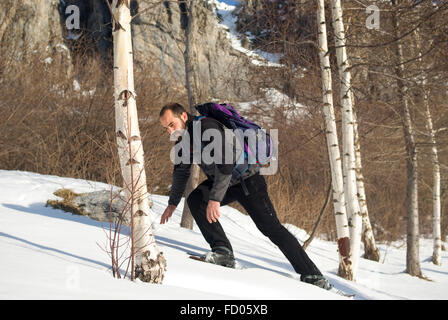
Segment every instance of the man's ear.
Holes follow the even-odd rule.
[[[185,122],[187,121],[188,117],[187,113],[185,112],[184,111],[181,115],[182,120]]]

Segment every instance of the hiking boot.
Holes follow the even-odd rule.
[[[215,264],[231,268],[235,268],[235,259],[232,251],[229,249],[225,247],[215,247],[217,248],[213,248],[211,252],[208,252],[205,256],[204,261]]]
[[[324,276],[320,275],[302,275],[300,279],[302,281],[310,284],[315,285],[323,289],[327,290],[331,290],[333,287]]]

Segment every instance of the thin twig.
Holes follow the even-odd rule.
[[[322,208],[320,212],[317,220],[314,226],[309,238],[304,242],[303,246],[302,246],[305,251],[306,249],[313,239],[320,223],[324,212],[325,212],[329,202],[330,198],[331,198],[332,182],[331,177],[330,180],[327,191],[326,199]]]

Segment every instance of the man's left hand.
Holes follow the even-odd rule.
[[[220,202],[212,200],[209,200],[206,212],[207,219],[209,223],[216,222],[217,222],[220,216],[219,207],[220,209]]]

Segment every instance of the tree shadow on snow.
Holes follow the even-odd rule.
[[[81,223],[86,224],[92,226],[103,227],[105,223],[107,225],[110,223],[106,222],[97,221],[92,219],[87,216],[73,214],[59,209],[55,209],[51,207],[46,207],[45,203],[39,202],[41,203],[33,203],[26,207],[15,204],[11,204],[5,203],[1,205],[7,208],[27,213],[40,215],[52,218],[61,219]]]
[[[52,255],[57,257],[57,256],[50,253],[51,252],[64,255],[70,257],[74,258],[94,264],[101,266],[101,267],[110,268],[110,265],[103,263],[99,261],[84,257],[77,255],[58,249],[47,246],[42,245],[25,239],[18,237],[2,232],[0,232],[0,237],[3,237],[15,240],[25,244],[45,251],[45,253]]]

